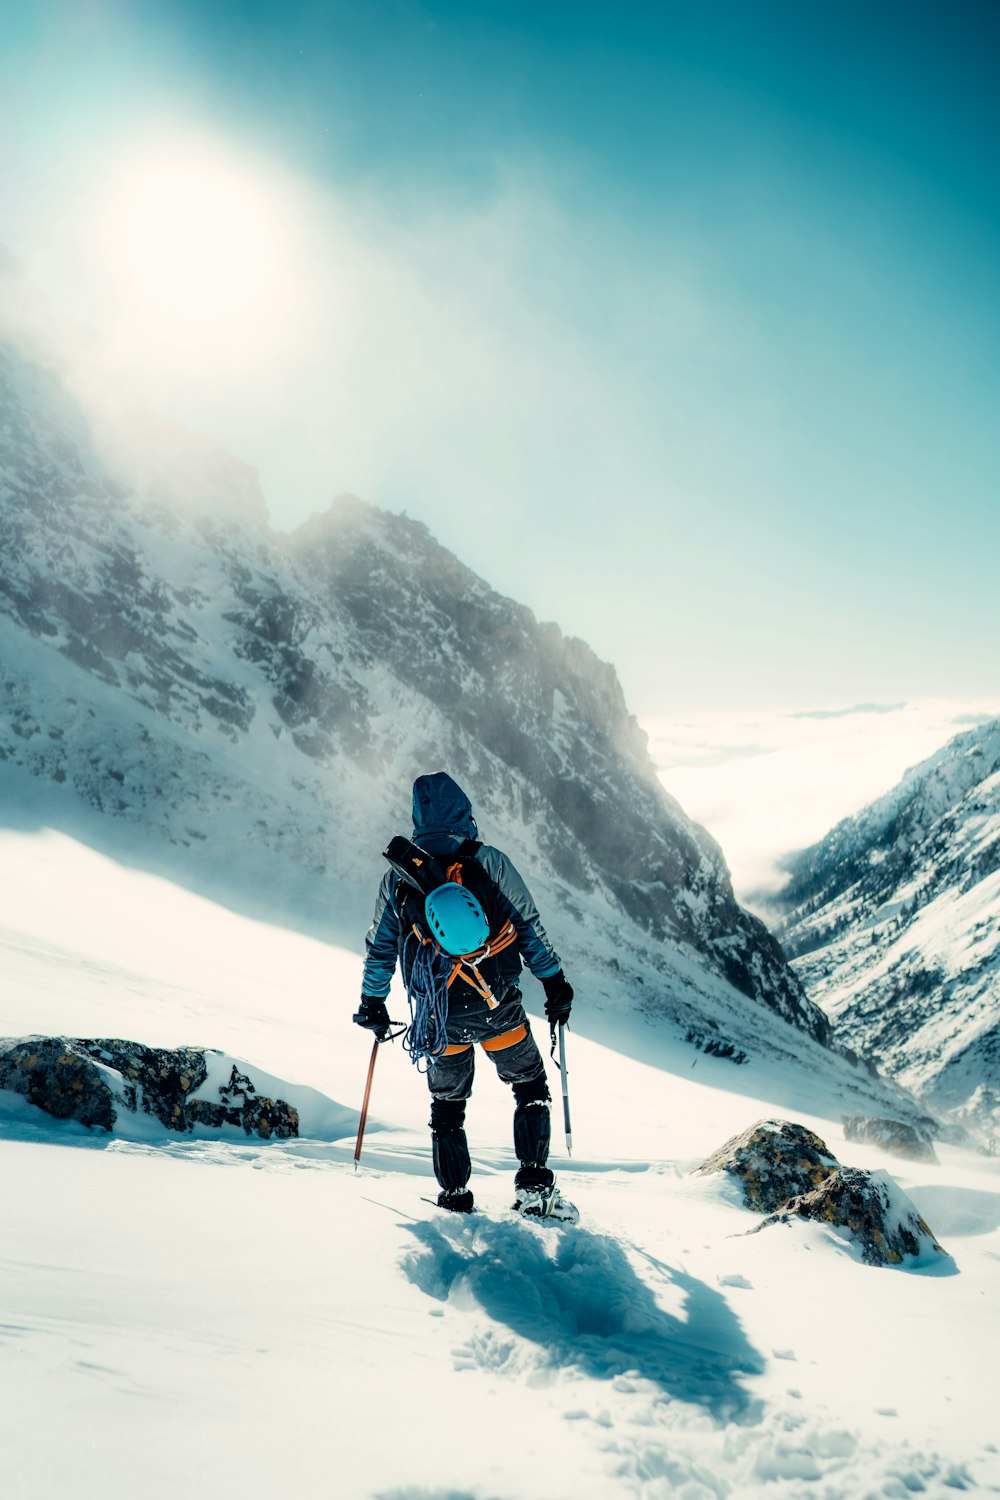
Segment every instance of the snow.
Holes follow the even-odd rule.
[[[844,1144],[834,1089],[811,1088],[814,1112],[797,1113],[845,1163],[889,1172],[955,1259],[889,1271],[863,1267],[838,1233],[817,1223],[755,1228],[730,1180],[689,1175],[711,1150],[787,1096],[787,1079],[680,1049],[641,1063],[588,1039],[584,978],[568,1046],[576,1156],[562,1156],[560,1109],[553,1111],[560,1186],[583,1210],[576,1230],[511,1219],[510,1097],[483,1062],[468,1116],[479,1214],[447,1218],[423,1200],[432,1194],[425,1086],[397,1047],[380,1048],[361,1171],[351,1161],[370,1040],[350,1024],[361,968],[357,955],[232,912],[53,832],[0,832],[0,1032],[132,1037],[152,1045],[209,1045],[270,1075],[269,1090],[311,1110],[301,1140],[106,1136],[52,1120],[10,1095],[0,1097],[0,1143],[5,1209],[0,1246],[3,1493],[12,1500],[213,1494],[499,1500],[505,1497],[850,1497],[1000,1493],[992,1367],[999,1333],[1000,1162],[939,1144],[940,1168],[891,1160],[874,1147]]]

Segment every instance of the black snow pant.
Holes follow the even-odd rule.
[[[514,1149],[520,1164],[516,1179],[516,1187],[549,1186],[554,1175],[546,1165],[550,1146],[550,1097],[543,1060],[518,997],[518,1004],[504,1004],[503,1024],[513,1023],[499,1035],[492,1026],[484,1026],[479,1040],[502,1081],[512,1085],[515,1102],[513,1126]],[[440,1187],[451,1192],[465,1189],[471,1175],[471,1164],[464,1125],[466,1105],[472,1091],[475,1062],[475,1042],[467,1041],[430,1063],[426,1076],[432,1097],[430,1126],[432,1131],[434,1172]]]

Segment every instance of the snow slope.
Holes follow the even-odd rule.
[[[853,1497],[1000,1493],[992,1369],[999,1330],[1000,1162],[944,1146],[939,1169],[890,1161],[873,1148],[846,1146],[836,1121],[850,1102],[843,1078],[752,1061],[742,1067],[665,1042],[657,1059],[637,1063],[570,1032],[569,1053],[577,1157],[554,1162],[584,1216],[578,1230],[543,1229],[508,1219],[512,1171],[509,1097],[483,1067],[469,1115],[480,1216],[456,1221],[432,1210],[424,1085],[397,1048],[380,1048],[363,1170],[352,1170],[353,1127],[370,1046],[350,1024],[360,960],[343,950],[239,915],[51,832],[0,833],[0,1034],[125,1035],[155,1045],[214,1045],[331,1100],[310,1138],[287,1142],[107,1138],[49,1120],[10,1096],[0,1096],[0,1169],[4,1186],[0,1363],[3,1494],[14,1500],[215,1494],[500,1500],[528,1497]],[[744,1236],[753,1223],[722,1179],[692,1179],[688,1171],[731,1133],[779,1108],[820,1132],[843,1162],[890,1169],[955,1258],[932,1272],[867,1269],[832,1231],[803,1223]]]
[[[839,823],[823,841],[789,860],[791,879],[782,897],[788,913],[780,932],[814,999],[828,1011],[847,1044],[874,1057],[880,1066],[938,1110],[954,1110],[994,1138],[1000,1129],[1000,720],[996,719],[953,738],[945,747],[908,772],[898,786],[856,816]]]

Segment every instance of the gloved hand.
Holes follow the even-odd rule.
[[[391,1028],[391,1022],[384,999],[362,994],[358,1011],[352,1017],[354,1023],[373,1032],[380,1042],[386,1040]]]
[[[555,974],[541,980],[546,996],[544,1009],[550,1027],[554,1029],[557,1024],[566,1024],[570,1015],[574,992],[561,969]]]

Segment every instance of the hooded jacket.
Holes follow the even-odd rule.
[[[558,973],[562,963],[543,929],[535,903],[524,881],[505,853],[491,846],[480,843],[473,855],[492,879],[517,933],[517,943],[507,950],[515,967],[508,971],[509,988],[515,988],[522,960],[538,980]],[[418,776],[413,786],[413,842],[438,858],[455,853],[462,844],[479,836],[469,797],[446,772]],[[380,884],[372,925],[366,935],[366,957],[362,987],[364,995],[387,998],[400,952],[401,931],[395,896],[398,877],[389,869]],[[468,1003],[486,1006],[471,992]]]

